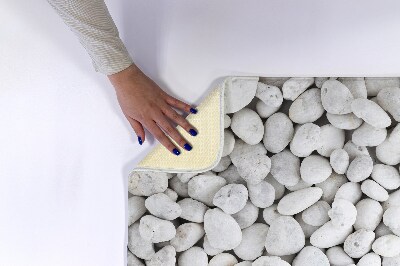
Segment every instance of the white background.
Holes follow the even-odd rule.
[[[124,265],[126,238],[126,181],[129,172],[150,147],[151,138],[142,148],[136,142],[136,138],[121,114],[112,88],[105,77],[93,71],[90,60],[75,37],[45,1],[0,0],[0,265],[114,266]],[[400,76],[400,1],[327,1],[295,0],[291,1],[231,0],[207,1],[185,0],[142,1],[136,0],[108,1],[110,10],[128,48],[138,65],[164,89],[190,103],[198,103],[207,90],[221,77],[234,74],[278,76]]]

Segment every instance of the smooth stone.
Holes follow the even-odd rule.
[[[257,88],[258,81],[258,77],[233,77],[226,80],[224,93],[225,113],[233,113],[237,112],[249,104],[255,96]]]
[[[311,206],[318,201],[321,197],[323,192],[322,189],[315,187],[310,187],[290,193],[286,195],[279,201],[277,209],[280,214],[287,215],[293,215],[301,212]]]
[[[300,251],[305,245],[305,236],[299,224],[293,217],[287,216],[281,216],[274,220],[271,224],[267,234],[265,245],[267,252],[272,255],[281,256],[294,254]]]
[[[372,101],[367,99],[363,99],[359,98],[354,100],[351,104],[351,109],[354,114],[372,126],[378,128],[385,128],[391,126],[391,119],[387,114],[379,105]]]
[[[195,223],[186,223],[179,225],[176,229],[176,234],[174,238],[170,240],[170,244],[174,247],[177,252],[181,252],[186,250],[192,247],[193,246],[204,236],[205,232],[203,226],[203,225]]]
[[[298,124],[302,124],[309,123],[313,122],[317,120],[323,115],[325,111],[322,105],[321,96],[321,90],[316,88],[315,88],[304,91],[291,105],[289,111],[289,116],[291,121]]]
[[[236,248],[240,243],[242,239],[242,233],[240,227],[233,217],[225,213],[221,209],[215,208],[207,211],[204,217],[204,229],[205,231],[211,246],[224,250],[228,250]]]
[[[233,114],[232,119],[231,126],[230,126],[233,132],[237,136],[245,142],[250,145],[254,145],[258,143],[262,140],[264,133],[264,126],[260,117],[256,112],[248,108],[243,108],[243,109]]]
[[[323,83],[321,90],[321,96],[322,104],[324,108],[328,113],[335,114],[347,114],[352,112],[351,108],[351,104],[354,98],[349,89],[344,85],[340,82],[336,80],[328,80]]]
[[[293,123],[286,114],[278,112],[272,115],[266,120],[264,127],[265,133],[264,131],[263,141],[264,145],[269,152],[278,153],[285,149],[293,138],[294,132]]]

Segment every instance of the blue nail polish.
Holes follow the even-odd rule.
[[[141,146],[143,143],[143,142],[140,136],[138,136],[138,142]]]
[[[194,108],[190,108],[190,112],[194,114],[198,113],[196,112],[198,111]]]
[[[174,148],[173,151],[174,154],[178,156],[179,154],[180,156],[180,151],[178,149]]]
[[[187,143],[185,145],[184,143],[184,148],[188,151],[190,151],[192,148],[192,146]]]
[[[189,132],[192,136],[196,136],[198,134],[196,130],[192,129],[190,129]]]

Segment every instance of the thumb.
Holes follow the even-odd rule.
[[[128,120],[131,126],[135,132],[138,138],[138,142],[141,146],[145,139],[145,132],[143,127],[141,123],[136,120],[133,119],[129,117],[127,117]]]

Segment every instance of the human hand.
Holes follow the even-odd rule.
[[[138,141],[141,146],[145,139],[145,128],[164,146],[175,155],[179,155],[180,151],[166,135],[168,135],[179,145],[183,148],[190,151],[192,147],[182,136],[173,125],[171,121],[180,126],[193,136],[197,136],[197,132],[190,123],[173,109],[174,108],[190,113],[197,113],[196,109],[185,103],[172,97],[166,93],[155,83],[142,72],[135,64],[118,73],[108,76],[109,79],[116,91],[118,101],[123,112],[138,137]]]

